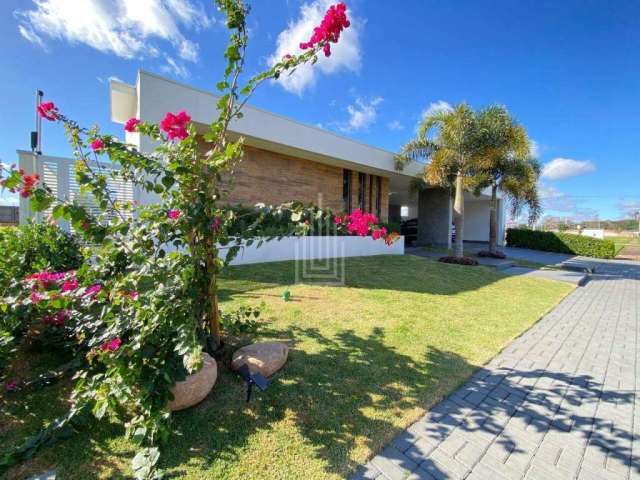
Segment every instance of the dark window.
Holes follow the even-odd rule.
[[[343,208],[347,213],[351,213],[352,209],[351,191],[352,177],[352,171],[345,169],[343,171]]]
[[[368,199],[368,210],[369,212],[373,212],[373,175],[369,175],[369,189],[368,194],[369,192]]]
[[[382,178],[378,175],[376,178],[376,215],[380,218],[381,214],[382,198],[381,199],[382,191],[381,193],[382,187]]]
[[[358,201],[358,205],[360,209],[364,212],[365,210],[365,186],[366,177],[364,173],[359,173],[359,182]]]

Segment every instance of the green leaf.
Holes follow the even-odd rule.
[[[153,478],[153,474],[160,455],[159,449],[155,446],[150,448],[145,448],[139,451],[133,459],[131,467],[137,480],[145,480]]]
[[[93,412],[94,416],[98,419],[102,419],[104,416],[107,410],[108,406],[108,404],[106,400],[97,400],[93,408]]]
[[[52,213],[53,218],[57,220],[63,217],[66,209],[64,204],[58,204],[53,208]]]
[[[30,205],[33,211],[40,212],[45,210],[54,202],[54,197],[44,190],[39,188],[35,190],[33,194],[30,198]]]
[[[162,183],[168,191],[174,184],[175,182],[173,176],[164,176],[161,181],[162,181]]]

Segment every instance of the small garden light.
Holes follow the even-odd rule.
[[[287,288],[286,287],[282,294],[282,299],[286,302],[290,301],[291,299],[291,293],[289,289]]]

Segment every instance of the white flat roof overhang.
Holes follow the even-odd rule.
[[[358,142],[352,139],[269,112],[246,104],[243,110],[243,118],[234,120],[230,126],[231,133],[245,137],[246,144],[253,146],[336,166],[389,177],[401,177],[414,176],[422,170],[422,166],[418,163],[407,165],[402,172],[396,172],[394,165],[394,153]],[[175,112],[186,110],[191,116],[193,121],[206,126],[215,119],[217,97],[211,93],[144,71],[139,71],[136,87],[117,81],[111,81],[111,119],[117,123],[124,123],[130,118],[135,116],[146,121],[159,122],[168,111]]]

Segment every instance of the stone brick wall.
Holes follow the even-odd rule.
[[[235,168],[231,192],[228,198],[230,203],[238,203],[246,205],[253,205],[257,203],[276,204],[296,200],[308,203],[321,204],[323,208],[328,208],[337,212],[343,210],[343,169],[341,168],[252,147],[245,147],[243,158]],[[365,174],[365,210],[370,211],[369,192],[371,192],[371,211],[376,214],[376,198],[377,184],[376,177]],[[389,180],[381,176],[381,218],[386,221],[388,213],[388,190]],[[358,208],[358,171],[352,171],[352,209]]]

